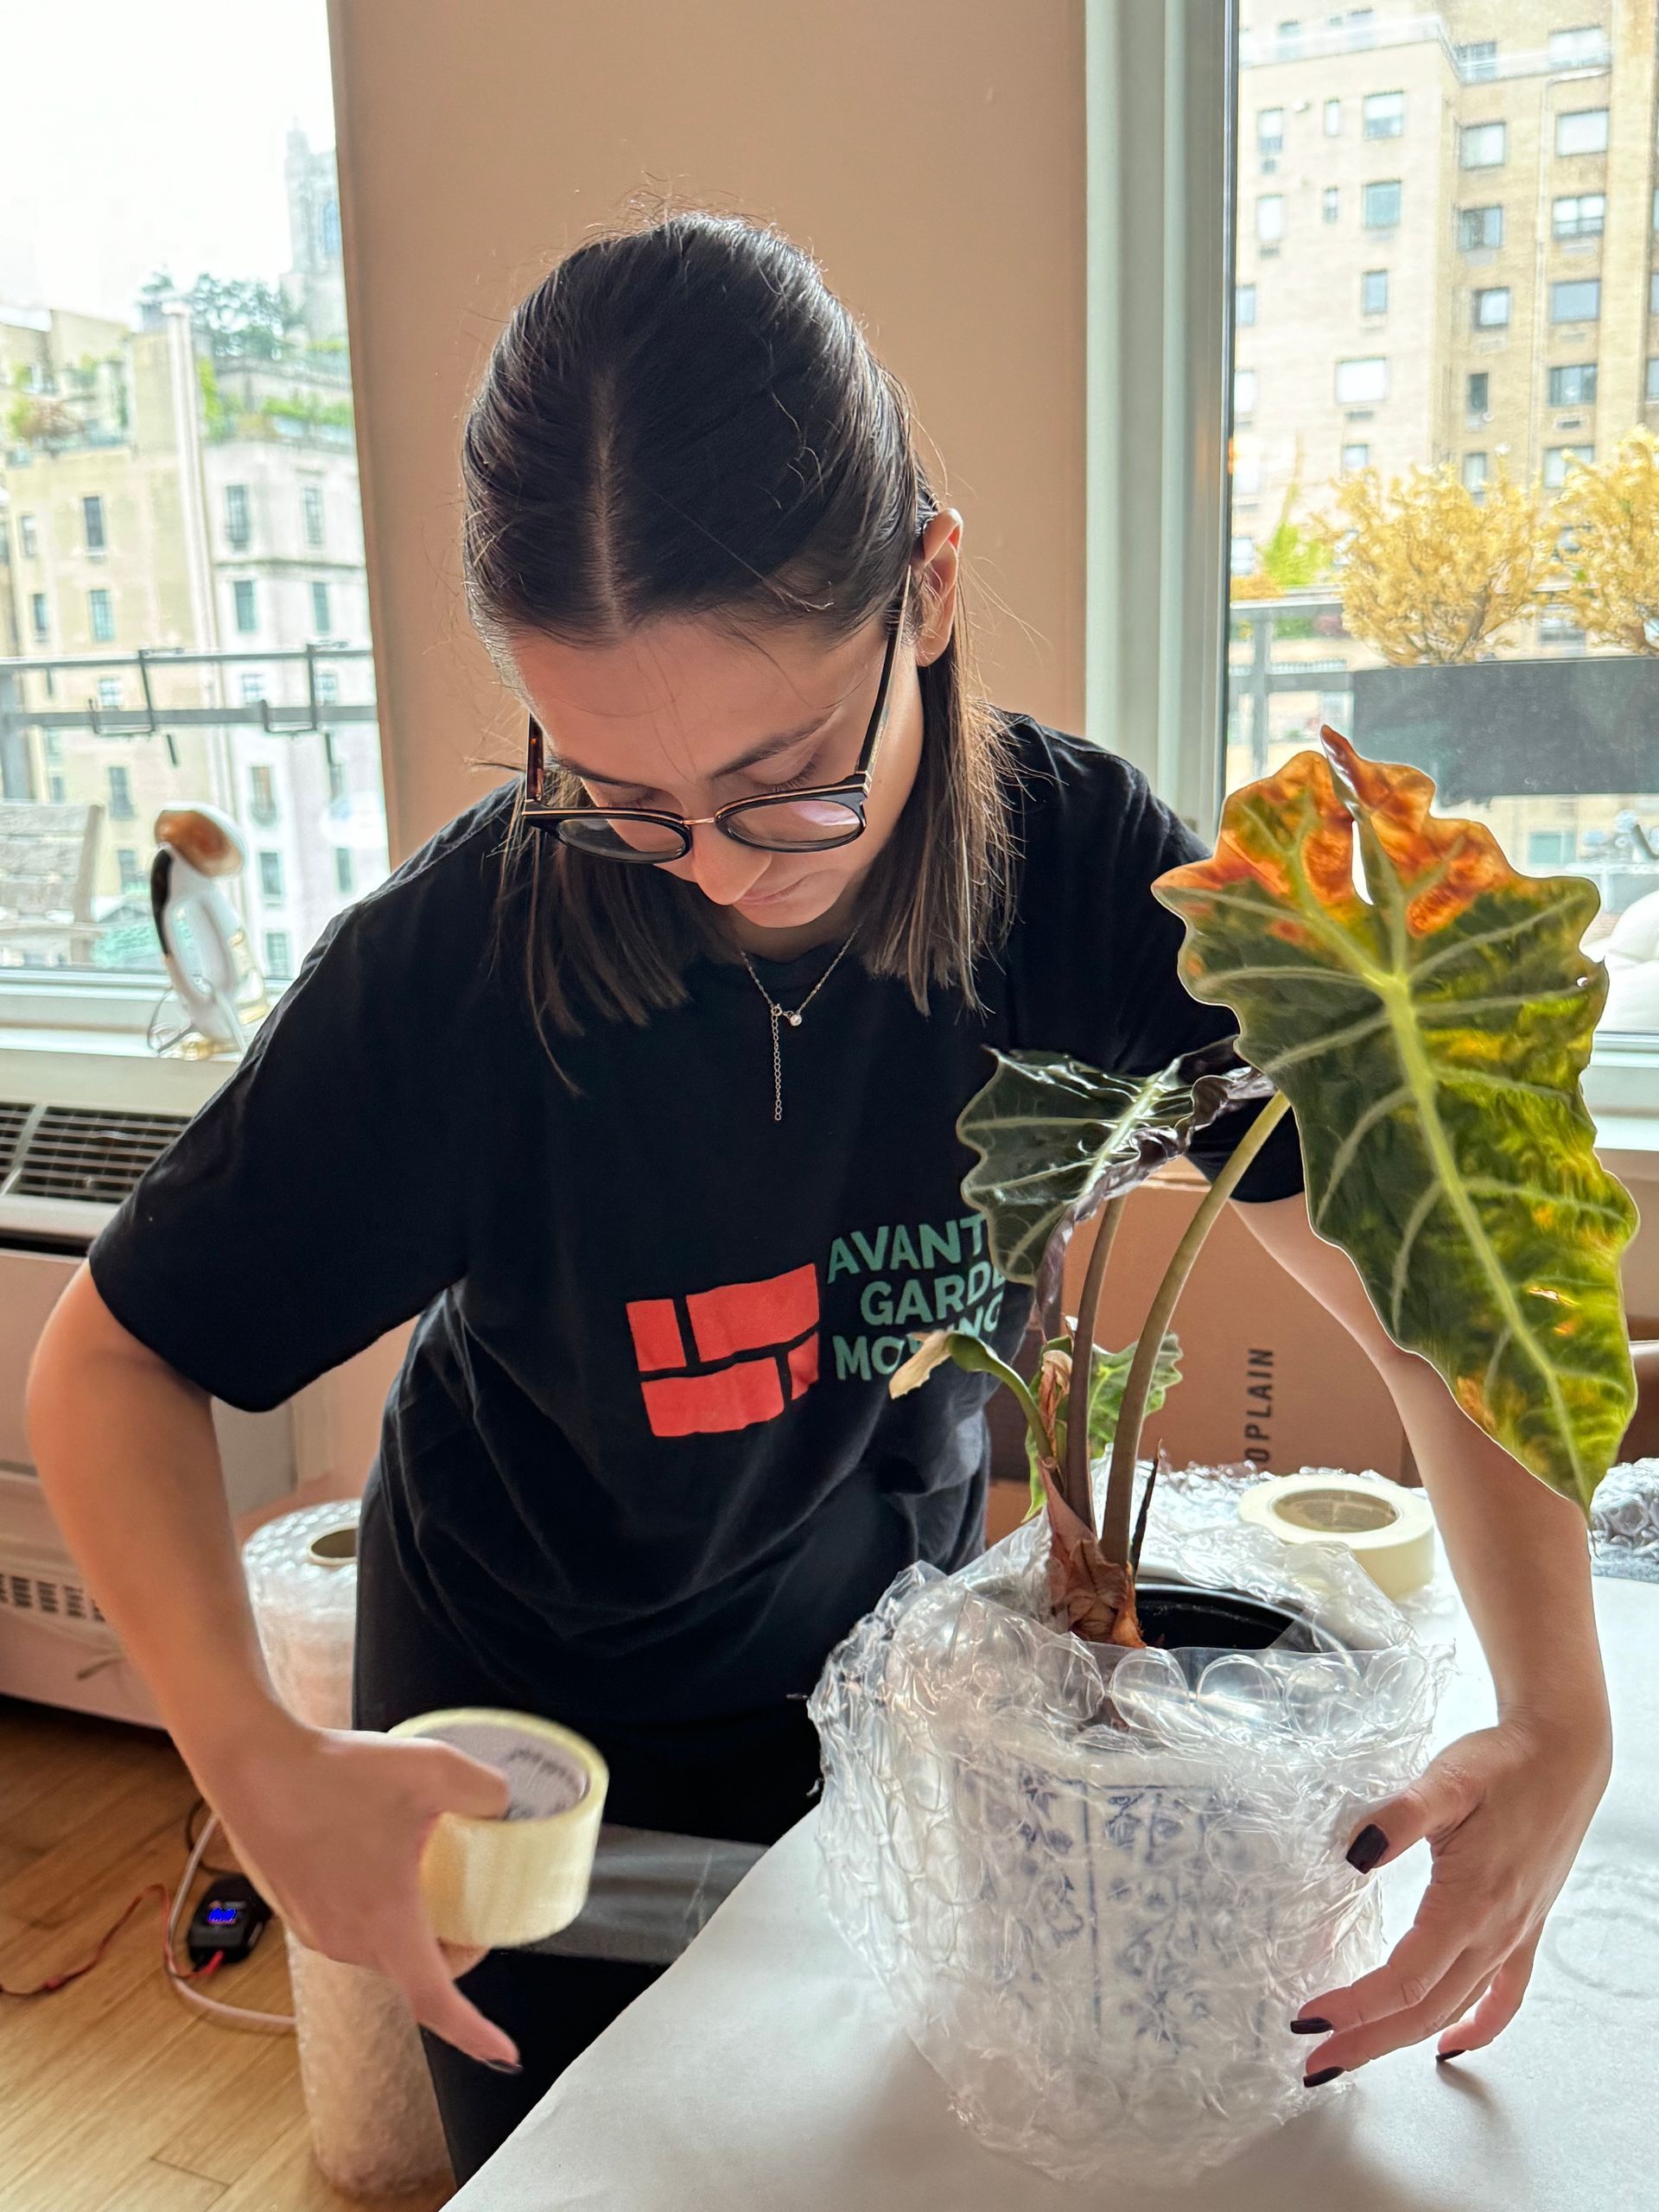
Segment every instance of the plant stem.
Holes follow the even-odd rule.
[[[1114,1440],[1100,1544],[1104,1557],[1113,1564],[1128,1564],[1134,1484],[1141,1438],[1157,1355],[1192,1265],[1223,1205],[1288,1106],[1287,1096],[1279,1093],[1263,1107],[1200,1203],[1171,1258],[1139,1338],[1125,1387]]]
[[[1096,1527],[1090,1464],[1090,1396],[1096,1325],[1106,1267],[1123,1208],[1123,1196],[1109,1199],[1103,1210],[1085,1274],[1072,1342],[1071,1378],[1067,1399],[1067,1446],[1062,1488],[1066,1501],[1092,1532]]]

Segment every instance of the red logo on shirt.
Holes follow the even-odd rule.
[[[626,1309],[652,1432],[664,1437],[739,1430],[774,1418],[817,1380],[819,1303],[816,1268],[810,1263],[772,1278],[671,1298],[631,1301]]]

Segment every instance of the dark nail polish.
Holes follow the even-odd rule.
[[[1332,2024],[1325,2018],[1312,2016],[1294,2020],[1291,2024],[1291,2033],[1303,2035],[1325,2034],[1333,2031]]]
[[[520,2063],[485,2057],[480,2063],[493,2070],[509,2075],[522,2075],[523,2068]]]
[[[1459,2058],[1466,2053],[1462,2048],[1446,2051],[1437,2054],[1437,2064],[1442,2064],[1449,2061]]]
[[[1346,1854],[1348,1863],[1361,1873],[1368,1873],[1374,1868],[1389,1847],[1388,1839],[1381,1828],[1374,1824],[1366,1827],[1357,1838]]]
[[[1321,2085],[1331,2081],[1347,2070],[1339,2065],[1324,2069],[1304,2076],[1304,2087],[1310,2088]]]

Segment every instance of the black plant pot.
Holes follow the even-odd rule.
[[[1147,1580],[1136,1584],[1136,1608],[1142,1635],[1148,1645],[1169,1649],[1192,1647],[1220,1650],[1258,1651],[1279,1644],[1290,1650],[1310,1651],[1342,1649],[1338,1640],[1303,1614],[1235,1590],[1205,1588],[1171,1580]]]

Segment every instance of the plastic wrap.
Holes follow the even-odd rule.
[[[1648,1458],[1612,1468],[1596,1491],[1592,1510],[1592,1539],[1594,1571],[1602,1574],[1659,1582],[1659,1459]]]
[[[401,1993],[382,1976],[309,1950],[285,1928],[302,2082],[317,2164],[331,2184],[348,2194],[391,2194],[448,2179],[450,2165],[416,2025]],[[360,1503],[353,1499],[308,1507],[264,1525],[245,1544],[243,1556],[252,1607],[273,1684],[291,1712],[311,1726],[336,1730],[351,1727],[351,1679],[356,1600],[355,1544],[327,1542],[336,1531],[355,1536]]]
[[[832,1655],[808,1706],[822,1738],[826,1783],[818,1825],[822,1893],[840,1930],[884,1984],[910,2037],[944,2082],[956,2112],[982,2140],[1070,2182],[1177,2183],[1226,2158],[1306,2106],[1306,2044],[1287,2031],[1299,2006],[1378,1964],[1383,1949],[1377,1894],[1342,1855],[1362,1816],[1420,1770],[1451,1652],[1421,1645],[1403,1616],[1340,1548],[1284,1542],[1217,1516],[1212,1492],[1208,1521],[1179,1507],[1155,1516],[1145,1560],[1199,1585],[1230,1586],[1300,1611],[1341,1641],[1342,1649],[1100,1653],[1046,1625],[1046,1522],[1030,1522],[955,1575],[909,1568]]]

